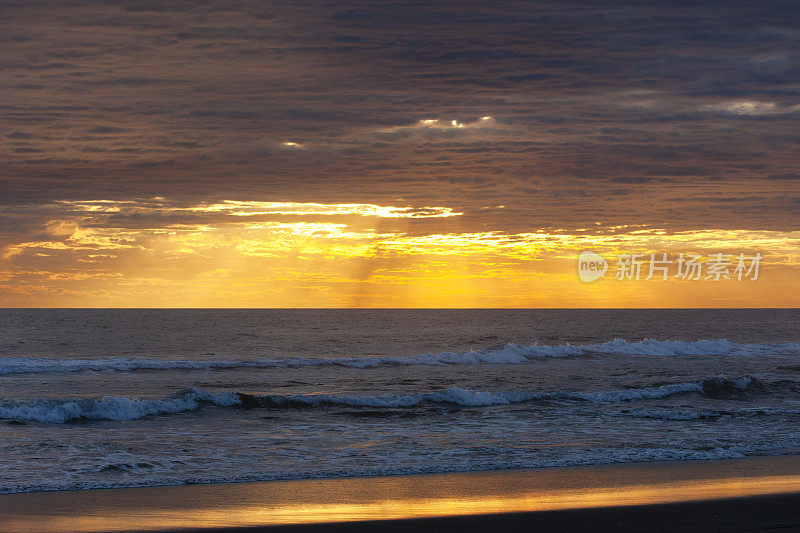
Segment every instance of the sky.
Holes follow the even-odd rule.
[[[800,132],[800,5],[795,1],[657,2],[269,2],[107,2],[0,1],[0,307],[800,307]],[[643,279],[617,279],[623,254],[664,255],[671,261],[668,278]],[[715,253],[731,257],[730,279],[680,279],[674,275],[680,254],[697,254],[707,271]],[[608,260],[607,276],[589,283],[579,279],[578,254],[588,249]],[[748,263],[760,253],[759,279],[738,279],[734,271],[740,253]]]

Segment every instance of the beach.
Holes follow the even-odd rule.
[[[609,465],[531,470],[517,470],[364,478],[320,479],[270,482],[45,492],[0,496],[0,530],[5,531],[160,531],[202,528],[225,530],[268,527],[282,530],[359,531],[413,530],[508,531],[530,529],[644,531],[753,531],[800,526],[800,455],[713,461],[684,461]]]

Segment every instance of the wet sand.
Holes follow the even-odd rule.
[[[800,530],[800,455],[733,460],[654,463],[425,475],[115,489],[0,495],[0,531],[106,531],[169,530],[193,528],[251,529],[327,531],[520,531],[525,530],[710,531]]]
[[[207,532],[252,532],[333,533],[346,532],[367,533],[390,532],[423,532],[455,533],[478,532],[485,533],[508,532],[581,532],[585,531],[634,532],[747,532],[763,531],[778,532],[800,531],[800,494],[789,494],[679,503],[551,511],[542,511],[463,516],[334,523],[234,528],[215,528],[203,530]]]

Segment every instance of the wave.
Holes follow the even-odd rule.
[[[76,479],[42,478],[13,482],[0,482],[0,494],[26,493],[52,491],[189,485],[297,480],[308,479],[343,479],[348,478],[519,469],[533,469],[625,463],[638,463],[689,460],[739,459],[759,452],[744,453],[739,451],[720,448],[705,450],[659,448],[655,447],[643,449],[618,449],[592,450],[585,454],[568,454],[560,458],[545,457],[524,459],[510,458],[467,460],[454,463],[443,460],[421,464],[408,462],[375,461],[347,470],[340,468],[322,468],[311,470],[295,470],[276,472],[254,472],[251,464],[243,465],[238,472],[206,470],[205,474],[200,476],[183,474],[171,464],[159,465],[165,461],[154,460],[135,463],[119,463],[111,462],[98,468],[99,477],[86,475]],[[780,453],[781,449],[776,446],[777,451],[767,450],[766,454]],[[104,478],[103,474],[111,474],[112,478]],[[798,445],[792,441],[784,446]]]
[[[703,381],[669,384],[650,387],[588,392],[566,390],[545,392],[508,391],[494,392],[470,390],[455,386],[436,391],[394,395],[359,395],[355,396],[322,394],[292,395],[259,395],[231,392],[214,393],[195,388],[185,390],[166,398],[156,399],[135,399],[110,396],[98,400],[85,398],[64,400],[42,399],[20,402],[8,401],[0,402],[0,420],[24,422],[61,423],[80,419],[122,421],[134,420],[153,415],[172,414],[198,410],[203,404],[222,407],[259,408],[308,408],[333,406],[380,409],[397,409],[410,408],[426,404],[477,407],[499,406],[534,401],[578,401],[594,403],[613,403],[664,398],[680,394],[695,393],[714,398],[743,395],[760,386],[760,382],[747,378],[734,379],[710,378]],[[721,391],[727,391],[728,396],[723,396]]]
[[[582,345],[565,344],[552,346],[535,344],[525,346],[510,344],[481,350],[458,353],[447,352],[412,356],[382,357],[322,358],[303,357],[217,360],[168,359],[144,357],[123,357],[88,359],[56,359],[24,356],[0,358],[0,375],[42,373],[63,373],[93,371],[130,372],[140,370],[215,370],[241,368],[283,368],[328,367],[335,366],[365,369],[388,366],[403,366],[422,365],[429,366],[503,364],[519,364],[542,358],[608,355],[653,356],[716,355],[740,356],[755,355],[800,355],[800,343],[762,344],[758,343],[740,344],[721,339],[717,340],[687,341],[677,340],[663,341],[648,339],[636,342],[616,339],[605,343]]]
[[[112,461],[94,468],[97,475],[85,475],[75,478],[58,478],[51,475],[27,478],[18,482],[10,481],[0,482],[0,494],[110,488],[167,486],[174,485],[277,481],[308,479],[341,479],[345,478],[520,469],[538,469],[577,466],[699,460],[741,459],[750,456],[769,456],[794,455],[800,446],[800,440],[796,436],[762,443],[725,444],[706,446],[657,446],[637,447],[633,446],[599,447],[566,451],[556,456],[515,456],[506,454],[490,458],[480,455],[457,462],[448,454],[436,460],[418,462],[399,460],[364,461],[357,466],[345,469],[340,466],[332,467],[323,464],[315,468],[262,471],[255,470],[250,462],[240,463],[238,469],[218,470],[206,468],[202,475],[182,473],[183,462],[162,457],[145,456],[130,456],[128,462]]]
[[[124,421],[138,419],[152,415],[193,411],[199,408],[201,404],[212,404],[220,406],[233,406],[241,402],[238,394],[226,392],[212,393],[198,389],[188,389],[170,397],[161,399],[132,399],[121,397],[106,397],[100,400],[90,399],[80,399],[62,400],[40,399],[27,402],[0,402],[0,419],[8,420],[53,423],[63,423],[78,419]]]
[[[622,411],[624,414],[633,417],[659,420],[678,421],[709,420],[717,419],[730,414],[730,412],[709,410],[674,409],[630,409]]]

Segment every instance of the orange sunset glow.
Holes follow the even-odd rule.
[[[520,233],[498,230],[472,231],[460,221],[469,215],[452,207],[245,201],[181,206],[159,197],[150,200],[55,202],[38,207],[45,216],[36,239],[7,244],[3,252],[3,304],[7,306],[46,305],[70,307],[135,307],[146,301],[149,306],[230,307],[645,307],[657,304],[666,307],[716,306],[721,307],[788,306],[800,303],[785,290],[798,283],[800,231],[713,229],[671,231],[646,225],[606,226],[599,222],[587,228],[566,229],[554,227]],[[587,248],[612,260],[621,253],[666,254],[764,253],[759,279],[706,280],[616,279],[611,275],[592,284],[581,282],[577,274],[577,256]],[[505,207],[496,205],[483,211],[501,213]]]

